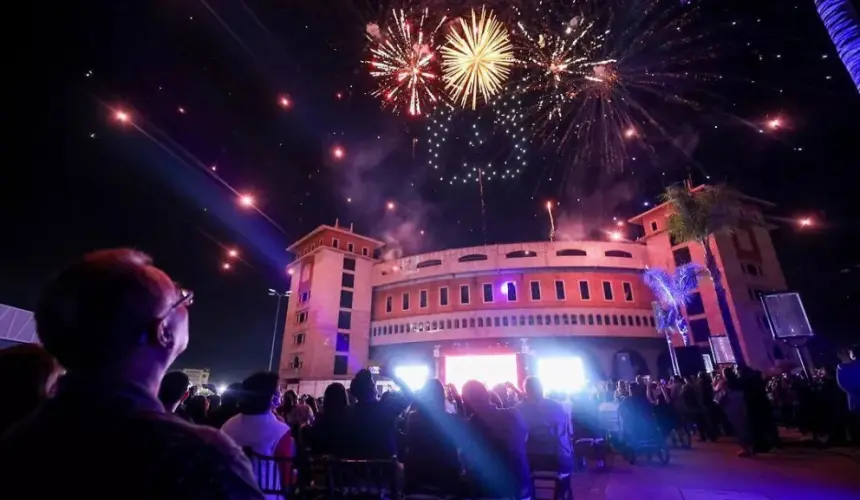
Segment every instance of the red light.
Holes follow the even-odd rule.
[[[241,195],[239,199],[240,204],[245,207],[251,207],[254,205],[255,201],[254,197],[252,195],[246,194],[245,195]]]
[[[129,121],[130,120],[130,116],[126,112],[122,111],[117,111],[115,114],[115,118],[116,120],[124,123]]]
[[[333,155],[335,159],[339,160],[344,158],[345,154],[345,150],[340,146],[336,146],[333,150]]]
[[[279,103],[282,108],[288,108],[291,106],[291,102],[289,98],[286,96],[281,96],[279,99]]]

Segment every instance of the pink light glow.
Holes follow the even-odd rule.
[[[285,96],[281,96],[279,99],[279,105],[283,108],[288,108],[291,106],[291,102],[289,98]]]
[[[130,118],[129,114],[123,111],[117,111],[115,114],[115,118],[116,120],[124,123],[129,121],[131,119]]]
[[[254,197],[252,195],[246,194],[241,196],[239,200],[241,205],[245,207],[250,207],[254,205],[255,201]]]
[[[445,356],[445,382],[454,384],[460,392],[464,383],[470,380],[477,380],[490,387],[502,383],[508,382],[518,385],[518,374],[516,354],[477,355]]]
[[[333,150],[333,154],[334,158],[339,160],[345,157],[345,150],[340,146],[336,146]]]

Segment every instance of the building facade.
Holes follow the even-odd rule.
[[[293,276],[279,372],[289,387],[319,395],[329,382],[349,380],[356,371],[369,365],[422,366],[446,382],[497,371],[499,375],[484,375],[488,383],[495,376],[514,383],[544,367],[580,364],[588,380],[629,378],[640,373],[666,377],[671,369],[666,336],[656,330],[652,294],[640,277],[647,267],[662,267],[670,271],[687,261],[704,265],[703,250],[696,244],[674,244],[666,230],[669,207],[663,204],[628,221],[644,228],[644,236],[636,241],[533,242],[451,249],[384,261],[372,257],[383,243],[338,226],[321,226],[289,248],[297,257],[287,270]],[[741,210],[742,228],[712,237],[712,246],[722,273],[733,318],[747,362],[755,368],[769,370],[789,356],[771,337],[758,294],[785,290],[786,285],[763,215],[769,203],[744,197]],[[685,312],[690,326],[690,337],[712,364],[711,337],[724,337],[725,331],[711,280],[702,279]]]

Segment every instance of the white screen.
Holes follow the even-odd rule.
[[[445,373],[446,383],[452,383],[461,391],[464,383],[470,380],[477,380],[490,387],[502,383],[508,382],[518,385],[518,375],[516,354],[501,354],[497,355],[445,356]]]
[[[537,374],[546,392],[556,392],[571,393],[581,391],[585,386],[587,382],[583,363],[581,357],[565,357],[539,358],[537,365]]]

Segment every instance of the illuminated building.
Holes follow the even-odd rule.
[[[210,374],[210,370],[208,368],[200,369],[187,368],[180,370],[188,376],[190,385],[200,388],[204,385],[209,383]]]
[[[369,365],[391,365],[416,380],[426,374],[457,384],[474,377],[489,383],[508,381],[518,383],[527,374],[539,374],[551,388],[573,391],[589,380],[632,378],[635,374],[668,375],[671,367],[665,336],[656,331],[651,292],[640,276],[645,267],[674,267],[689,260],[703,264],[703,251],[695,244],[674,245],[666,231],[668,207],[662,204],[628,221],[645,229],[639,241],[583,241],[515,243],[443,250],[384,261],[372,257],[384,243],[337,226],[321,226],[288,248],[298,257],[289,267],[292,278],[280,371],[288,386],[317,395],[332,381],[348,381],[356,371]],[[734,232],[717,235],[712,243],[724,280],[731,311],[747,362],[757,369],[770,369],[789,356],[771,337],[757,293],[787,289],[762,212],[770,203],[744,196],[740,216],[744,224]],[[686,311],[692,341],[709,357],[711,336],[725,336],[712,282],[703,276]]]

